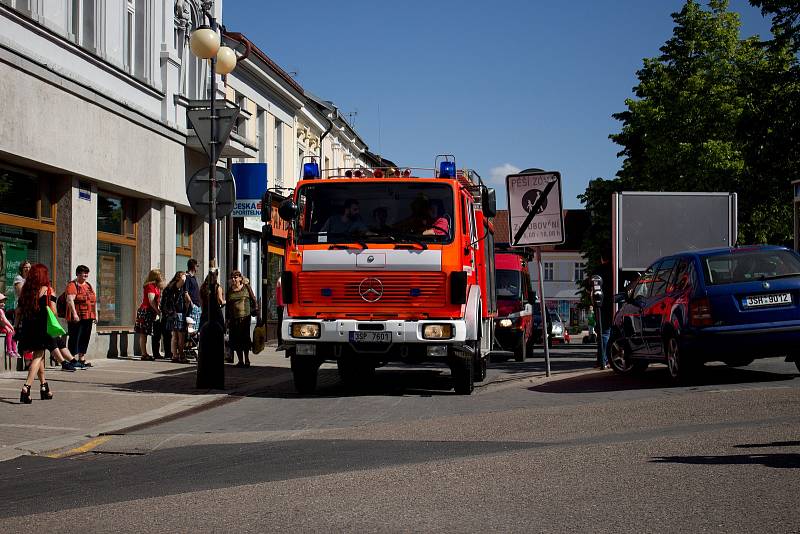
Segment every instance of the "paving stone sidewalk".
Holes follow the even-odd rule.
[[[112,433],[176,416],[243,396],[292,379],[284,354],[269,347],[260,354],[251,356],[252,367],[242,368],[226,365],[225,390],[196,390],[196,365],[173,363],[169,361],[142,362],[137,359],[95,359],[91,369],[66,372],[57,367],[47,367],[46,378],[54,395],[51,401],[40,400],[37,380],[32,390],[33,404],[19,405],[19,395],[26,373],[13,371],[0,373],[0,462],[25,454],[48,454],[69,449],[103,433]]]

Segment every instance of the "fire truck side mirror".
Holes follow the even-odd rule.
[[[482,204],[482,211],[486,217],[493,217],[497,214],[496,199],[496,192],[494,188],[486,188],[485,193]]]
[[[284,220],[289,222],[295,220],[299,215],[299,208],[291,199],[287,199],[282,202],[279,206],[278,211],[279,216]]]

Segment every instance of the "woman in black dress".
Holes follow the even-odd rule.
[[[48,270],[46,266],[37,263],[32,266],[26,278],[20,294],[15,321],[17,325],[19,351],[33,351],[33,358],[28,369],[28,374],[20,395],[20,403],[31,404],[31,389],[35,378],[38,374],[41,384],[40,393],[43,400],[53,399],[44,374],[44,352],[52,346],[52,339],[47,335],[48,306],[54,313],[56,297],[51,290]]]

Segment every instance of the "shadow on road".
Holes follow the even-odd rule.
[[[305,396],[296,393],[292,380],[290,380],[250,396],[265,398],[310,398],[372,396],[376,395],[389,396],[418,396],[425,397],[455,395],[449,371],[442,366],[419,369],[424,365],[415,364],[416,369],[377,369],[373,379],[357,384],[352,385],[342,382],[337,369],[319,369],[318,385],[314,394]]]
[[[498,370],[505,374],[511,375],[525,373],[545,372],[546,368],[544,360],[539,358],[528,359],[523,362],[510,361],[496,362],[491,362],[488,367],[492,369]],[[595,363],[595,359],[579,358],[571,358],[551,358],[550,366],[552,372],[566,372],[587,369],[591,369]]]
[[[679,456],[657,457],[651,460],[652,463],[673,463],[703,465],[763,465],[770,468],[787,469],[795,469],[800,468],[800,454],[792,453],[779,454],[764,454],[762,455],[756,454],[721,456]]]
[[[655,366],[646,372],[638,375],[619,375],[611,371],[599,371],[595,373],[551,381],[528,389],[532,391],[547,393],[590,393],[678,387],[671,382],[666,367],[662,366]],[[766,383],[791,380],[795,378],[796,374],[784,374],[738,368],[731,368],[720,366],[704,367],[694,380],[689,386],[700,386],[729,385],[755,383]]]
[[[289,377],[289,370],[283,367],[265,366],[254,366],[247,368],[241,368],[230,365],[225,365],[225,383],[226,389],[222,391],[196,388],[197,373],[195,365],[188,365],[184,367],[174,368],[156,372],[154,376],[145,379],[122,383],[115,383],[106,385],[112,389],[118,391],[149,393],[165,393],[191,395],[200,395],[220,393],[224,391],[233,394],[238,390],[254,388],[260,383],[268,383],[282,375]],[[149,365],[146,361],[141,365]]]

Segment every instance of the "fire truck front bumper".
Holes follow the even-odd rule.
[[[379,321],[343,320],[323,320],[287,318],[283,320],[281,327],[283,343],[288,346],[294,346],[298,355],[320,356],[320,346],[325,345],[332,345],[339,348],[347,347],[348,351],[360,353],[418,353],[422,351],[426,357],[447,357],[449,349],[464,347],[466,342],[467,326],[465,320],[435,320],[413,321],[393,320]]]

